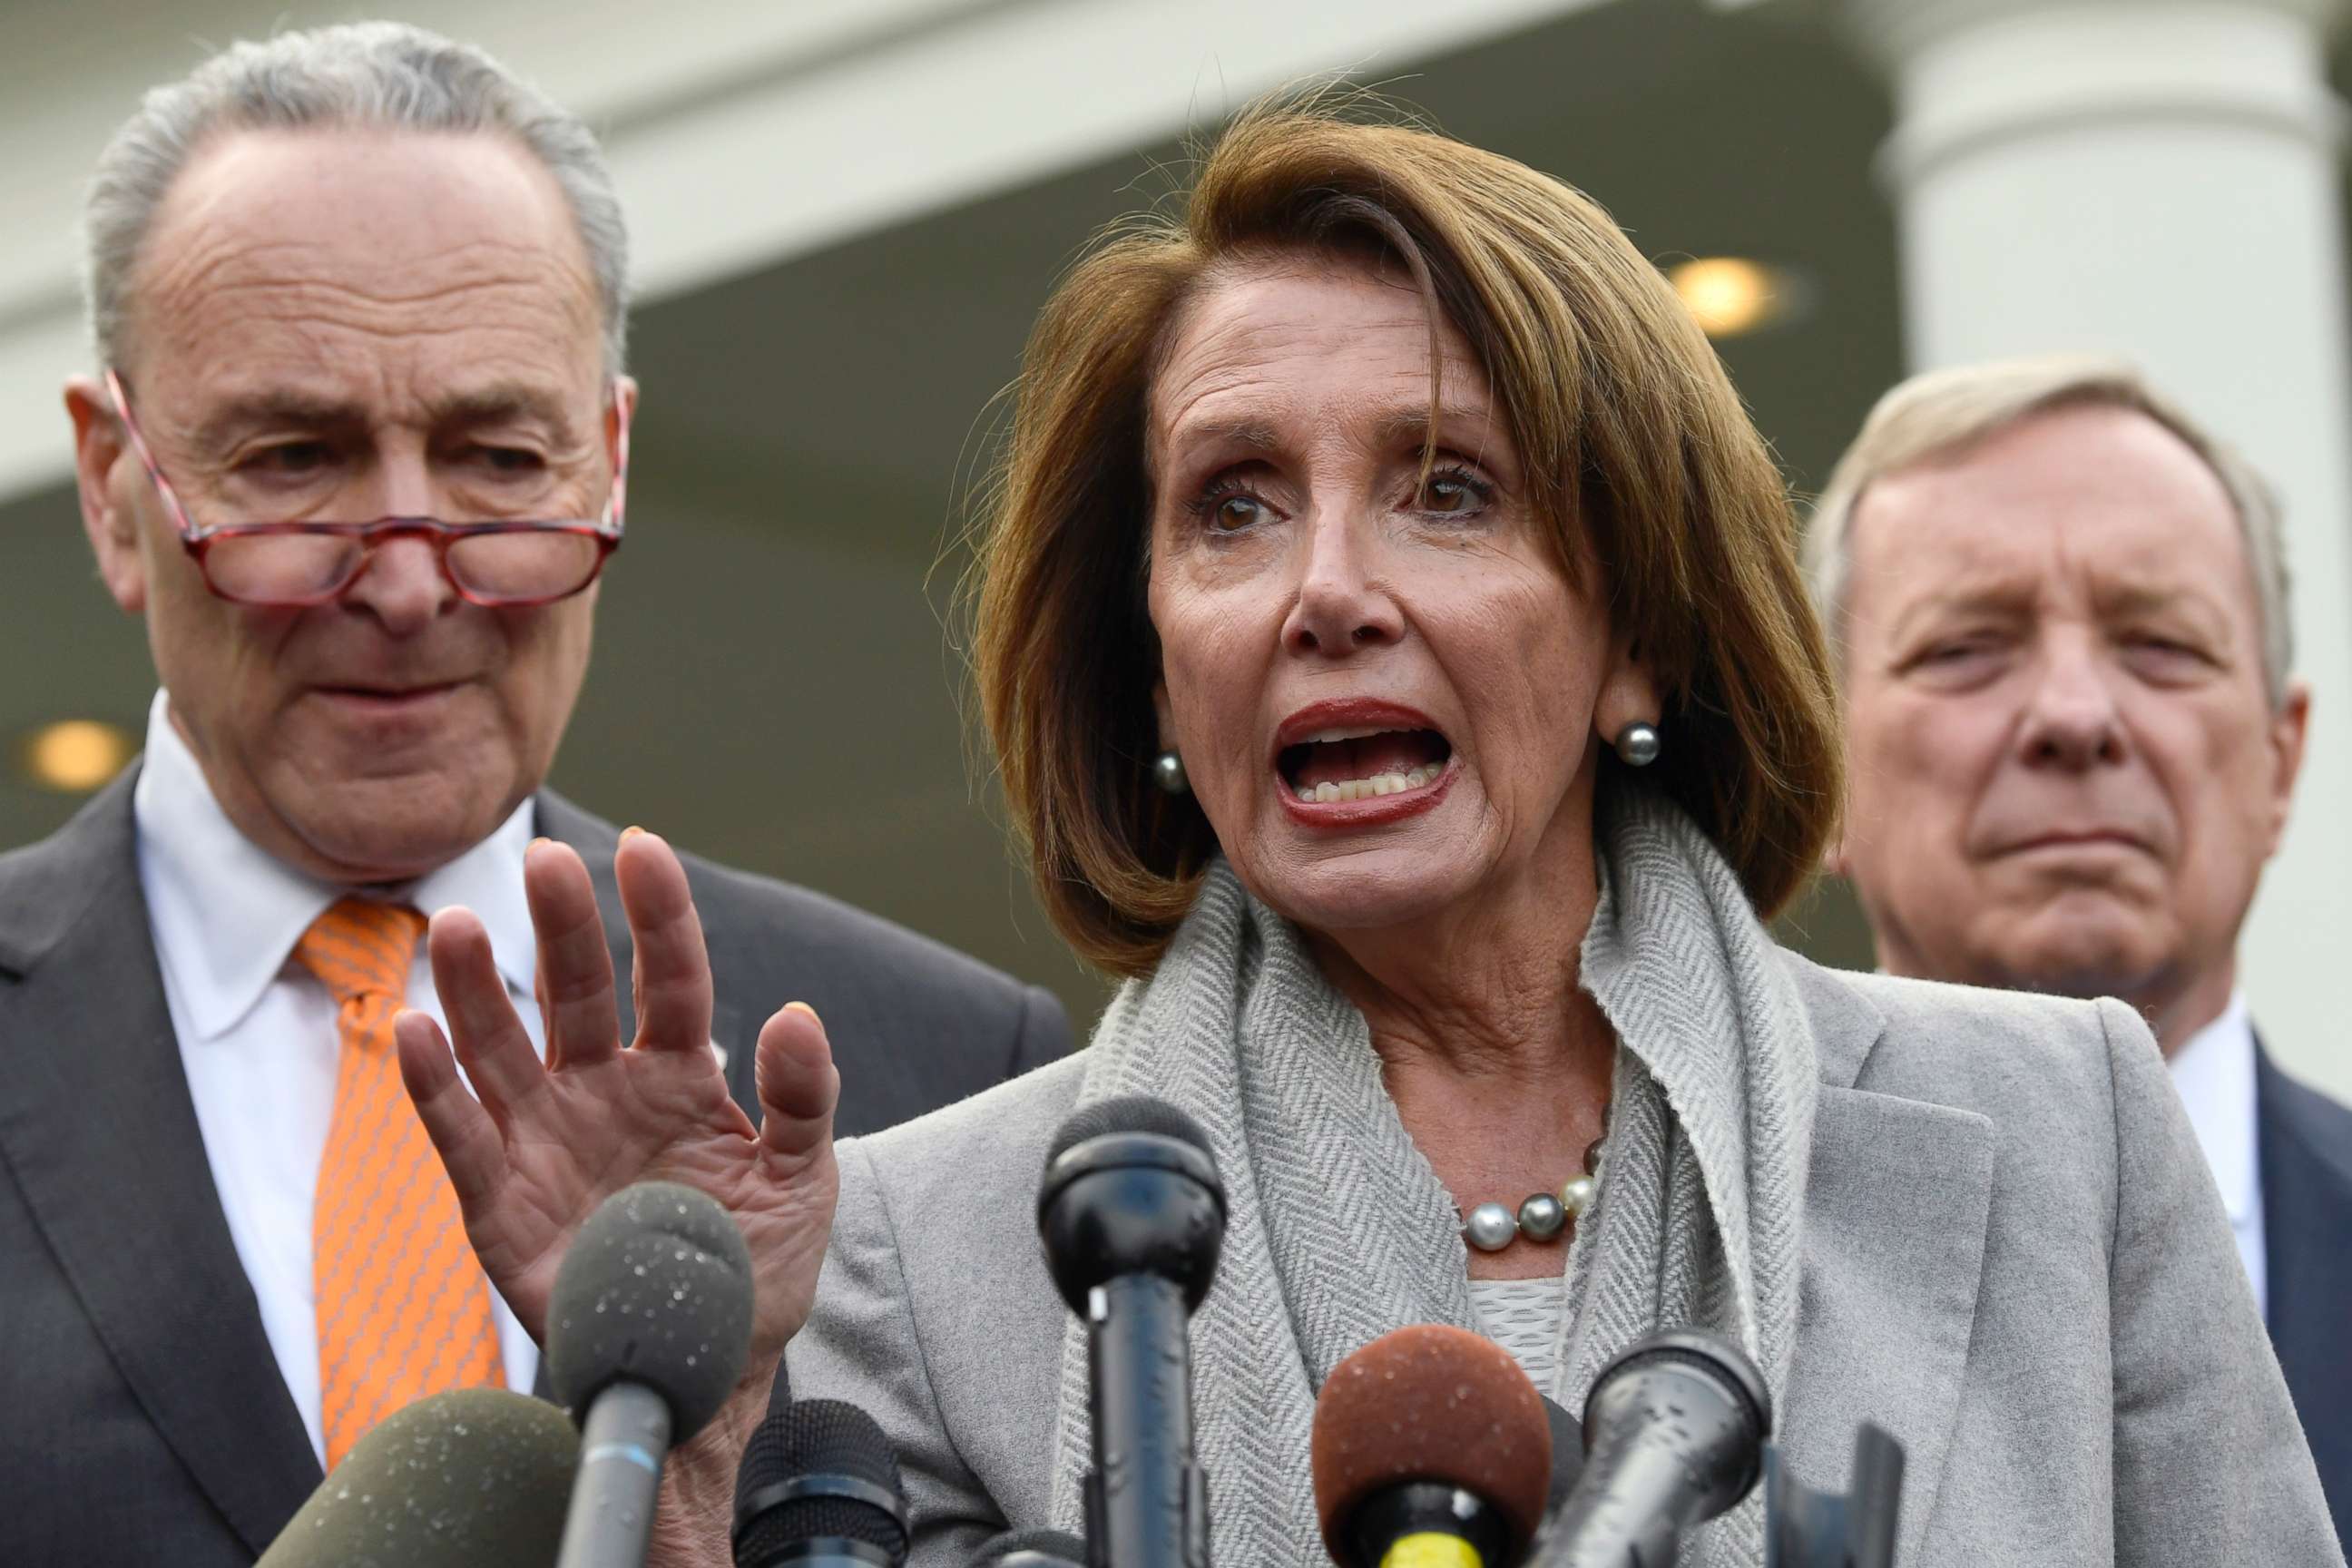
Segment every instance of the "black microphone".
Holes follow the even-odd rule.
[[[985,1543],[973,1560],[972,1568],[1086,1568],[1087,1554],[1087,1544],[1072,1535],[1053,1530],[1036,1529],[1003,1533]]]
[[[866,1412],[845,1402],[813,1398],[775,1406],[751,1436],[738,1475],[732,1546],[735,1568],[771,1568],[788,1563],[815,1568],[900,1568],[908,1553],[909,1528],[899,1467],[887,1436]]]
[[[1545,1403],[1510,1352],[1480,1335],[1447,1325],[1421,1324],[1392,1331],[1360,1348],[1335,1366],[1318,1397],[1309,1440],[1312,1482],[1324,1543],[1339,1568],[1396,1568],[1441,1562],[1465,1568],[1506,1568],[1517,1563],[1541,1518],[1555,1463]]]
[[[754,1297],[748,1248],[735,1223],[715,1201],[692,1188],[648,1181],[608,1197],[583,1226],[559,1268],[551,1300],[547,1333],[548,1371],[556,1394],[582,1420],[581,1458],[557,1568],[641,1568],[647,1548],[663,1463],[671,1446],[693,1436],[723,1404],[740,1376],[749,1346]]]
[[[1551,1472],[1545,1508],[1546,1516],[1558,1510],[1571,1493],[1581,1474],[1583,1460],[1582,1431],[1575,1416],[1548,1396],[1541,1396],[1551,1436]]]
[[[1066,1302],[1087,1322],[1094,1467],[1085,1489],[1090,1568],[1207,1568],[1209,1534],[1205,1479],[1193,1453],[1189,1318],[1208,1291],[1218,1262],[1226,1216],[1224,1194],[1205,1133],[1189,1115],[1162,1101],[1137,1095],[1097,1102],[1071,1115],[1053,1139],[1036,1211],[1048,1269]]]
[[[1734,1507],[1756,1484],[1771,1419],[1769,1394],[1754,1364],[1737,1347],[1712,1334],[1686,1327],[1654,1333],[1620,1352],[1596,1377],[1584,1410],[1584,1466],[1577,1486],[1537,1541],[1532,1560],[1538,1568],[1652,1568],[1674,1563],[1685,1531]]]
[[[313,1492],[261,1557],[256,1568],[502,1568],[551,1562],[557,1549],[578,1454],[576,1432],[562,1412],[551,1405],[499,1388],[446,1391],[403,1407],[369,1430]]]
[[[1857,1431],[1849,1493],[1819,1491],[1799,1481],[1786,1467],[1777,1445],[1768,1447],[1765,1457],[1767,1526],[1766,1568],[1893,1568],[1906,1457],[1904,1445],[1874,1423],[1864,1422]]]

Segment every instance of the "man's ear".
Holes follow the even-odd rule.
[[[94,377],[77,375],[68,380],[62,395],[74,430],[77,486],[81,517],[101,578],[121,608],[131,614],[143,614],[147,595],[146,565],[142,552],[139,521],[131,500],[117,488],[117,473],[127,461],[135,465],[121,423],[105,386]]]
[[[2285,698],[2268,723],[2268,737],[2272,756],[2272,775],[2270,781],[2270,815],[2267,854],[2275,854],[2291,816],[2293,794],[2305,753],[2312,692],[2306,680],[2291,681]]]
[[[608,463],[615,473],[621,472],[625,465],[625,449],[623,444],[624,434],[634,422],[639,401],[639,386],[634,377],[622,375],[614,378],[611,406],[605,411],[604,432]]]

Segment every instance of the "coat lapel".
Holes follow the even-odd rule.
[[[280,1376],[216,1195],[170,1021],[137,869],[131,809],[132,769],[48,843],[16,857],[0,888],[0,1046],[9,1056],[9,1088],[0,1099],[0,1152],[45,1240],[124,1380],[167,1444],[248,1547],[258,1554],[322,1478],[307,1436]]]
[[[2352,1344],[2347,1344],[2347,1302],[2352,1302],[2352,1111],[2284,1076],[2257,1047],[2257,1112],[2269,1324],[2278,1359],[2338,1521],[2352,1520]]]
[[[1833,977],[1799,960],[1799,984],[1813,1025],[1822,1069],[1807,1192],[1799,1348],[1779,1429],[1791,1436],[1782,1445],[1798,1477],[1816,1487],[1843,1488],[1849,1481],[1853,1436],[1862,1421],[1874,1421],[1904,1444],[1906,1459],[1896,1561],[1915,1560],[1933,1509],[1963,1384],[1985,1253],[1992,1181],[1993,1128],[1983,1115],[1856,1088],[1885,1021],[1866,1001]]]

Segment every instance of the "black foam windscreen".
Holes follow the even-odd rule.
[[[734,1389],[748,1353],[753,1303],[751,1258],[740,1232],[723,1208],[702,1193],[679,1184],[648,1182],[631,1186],[607,1199],[582,1227],[561,1265],[551,1299],[547,1331],[548,1373],[556,1394],[578,1414],[607,1385],[625,1379],[653,1389],[670,1408],[673,1444],[684,1442],[705,1424]]]
[[[1556,1510],[1573,1490],[1583,1468],[1583,1441],[1581,1421],[1552,1400],[1541,1396],[1552,1439],[1551,1477],[1546,1506],[1547,1515]]]
[[[901,1562],[908,1544],[901,1474],[893,1448],[878,1425],[858,1406],[839,1401],[812,1398],[773,1409],[750,1439],[737,1479],[733,1556],[740,1568],[754,1568],[774,1560],[800,1542],[826,1537],[866,1542]],[[887,1493],[896,1507],[877,1497],[855,1495],[859,1484]],[[782,1496],[779,1489],[797,1481],[804,1487],[802,1495]]]
[[[1176,1106],[1148,1095],[1118,1096],[1082,1107],[1065,1121],[1052,1142],[1045,1163],[1049,1165],[1074,1146],[1091,1138],[1116,1133],[1154,1133],[1170,1137],[1205,1154],[1212,1153],[1207,1134],[1194,1118]]]
[[[554,1563],[560,1546],[578,1453],[578,1434],[553,1405],[504,1390],[479,1388],[438,1394],[397,1411],[368,1432],[322,1482],[261,1557],[257,1568],[497,1568]]]

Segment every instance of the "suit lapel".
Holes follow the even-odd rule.
[[[47,845],[16,858],[0,889],[0,907],[14,911],[0,932],[0,1046],[9,1056],[9,1089],[0,1100],[0,1156],[117,1369],[164,1440],[249,1548],[260,1552],[321,1479],[319,1467],[264,1332],[256,1300],[226,1226],[180,1062],[137,873],[129,773]]]
[[[1874,1421],[1904,1444],[1906,1461],[1896,1561],[1915,1560],[1933,1510],[1962,1390],[1984,1259],[1992,1183],[1992,1124],[1980,1114],[1856,1088],[1885,1021],[1864,999],[1833,977],[1798,960],[1799,984],[1813,1025],[1822,1068],[1806,1200],[1799,1349],[1780,1429],[1790,1436],[1782,1445],[1798,1476],[1816,1487],[1843,1487],[1849,1480],[1853,1436],[1861,1421]]]
[[[2257,1122],[2263,1216],[2268,1313],[2273,1342],[2294,1403],[2302,1414],[2324,1474],[2333,1466],[2331,1500],[2341,1512],[2352,1508],[2352,1496],[2338,1496],[2335,1489],[2352,1483],[2352,1439],[2344,1412],[2352,1408],[2352,1349],[2347,1340],[2347,1302],[2352,1302],[2352,1113],[2283,1075],[2257,1047]]]

